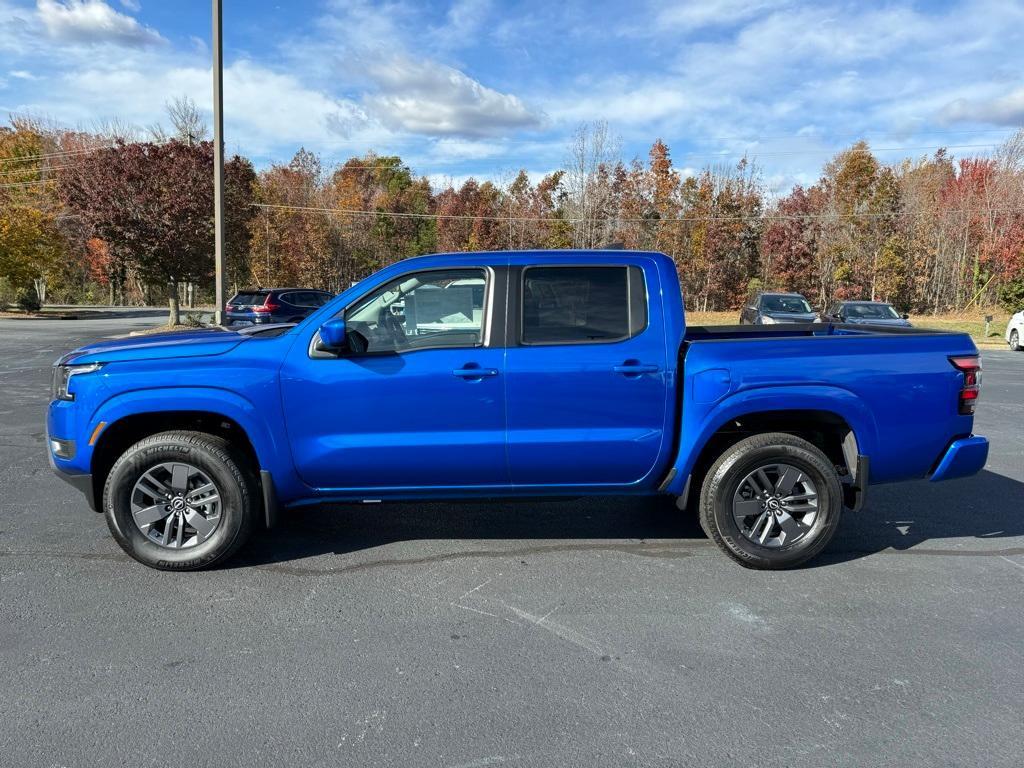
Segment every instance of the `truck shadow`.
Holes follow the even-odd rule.
[[[666,500],[620,497],[550,501],[447,503],[404,503],[312,506],[284,512],[277,528],[256,537],[227,567],[283,564],[328,554],[345,556],[410,541],[431,542],[428,559],[469,556],[515,556],[523,551],[525,541],[535,546],[525,547],[533,552],[617,549],[654,557],[685,557],[712,546],[690,512],[679,513]],[[923,482],[872,487],[865,510],[847,514],[832,544],[807,566],[822,567],[885,551],[938,555],[1024,554],[1024,483],[985,470],[974,478],[941,484]],[[390,552],[383,554],[381,565],[406,562]],[[1005,549],[991,543],[991,539],[1008,539]],[[424,559],[410,554],[409,561]]]
[[[922,481],[870,487],[866,507],[858,513],[847,513],[839,531],[827,550],[808,565],[821,566],[853,559],[881,551],[927,555],[966,556],[981,554],[1010,556],[1024,554],[1024,483],[985,469],[974,477],[939,483]],[[1005,538],[1004,547],[996,542]]]

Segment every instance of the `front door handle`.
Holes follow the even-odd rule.
[[[617,373],[622,374],[628,377],[635,377],[647,373],[657,373],[661,368],[655,364],[643,364],[636,361],[627,361],[621,365],[614,366],[613,371]]]
[[[465,367],[451,371],[454,376],[469,380],[478,380],[487,377],[498,376],[498,370],[493,368],[484,368],[468,363]]]

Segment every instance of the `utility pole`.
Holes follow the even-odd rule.
[[[214,123],[213,127],[214,161],[215,268],[215,322],[219,325],[223,323],[224,295],[224,202],[223,198],[224,176],[223,103],[222,7],[222,0],[212,0],[213,24],[212,36],[213,54],[213,103]]]

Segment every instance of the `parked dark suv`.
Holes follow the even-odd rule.
[[[229,326],[297,322],[330,300],[334,294],[317,290],[297,288],[262,288],[241,291],[229,300],[226,308],[224,325]]]
[[[813,322],[818,318],[805,297],[797,293],[762,293],[744,306],[739,319],[740,324],[752,324],[759,325],[785,323]]]
[[[907,327],[911,326],[907,314],[901,314],[890,304],[885,302],[865,301],[840,301],[832,304],[822,315],[822,320],[826,322],[853,323]]]

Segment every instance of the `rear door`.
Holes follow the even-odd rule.
[[[510,322],[506,363],[509,471],[514,485],[544,485],[625,486],[640,481],[656,467],[664,440],[669,391],[663,310],[658,275],[652,261],[643,266],[623,264],[526,266],[510,273]]]

